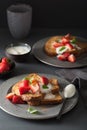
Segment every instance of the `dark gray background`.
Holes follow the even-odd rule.
[[[0,27],[7,27],[6,11],[7,7],[11,5],[12,4],[23,3],[30,4],[32,6],[33,10],[33,18],[32,25],[33,27],[37,27],[60,28],[87,28],[87,0],[3,0],[1,1],[0,2]]]
[[[0,0],[0,50],[0,56],[4,55],[4,50],[6,45],[13,42],[23,42],[23,41],[28,43],[32,46],[37,41],[43,38],[53,35],[57,35],[69,33],[82,37],[87,38],[87,0]],[[49,130],[47,129],[54,130],[86,130],[87,128],[87,108],[84,107],[81,97],[79,97],[79,100],[75,108],[71,111],[63,116],[60,121],[55,119],[43,120],[38,121],[34,120],[26,120],[14,117],[6,113],[0,109],[0,130],[28,130]],[[11,4],[15,4],[17,3],[26,3],[31,5],[33,9],[32,27],[38,28],[37,29],[31,30],[31,33],[27,39],[21,40],[17,40],[13,38],[10,34],[8,30],[2,29],[1,28],[6,27],[7,27],[6,11],[7,7],[11,5]],[[30,72],[42,72],[46,73],[55,74],[56,70],[58,71],[60,69],[47,65],[46,65],[40,62],[36,59],[35,58],[31,52],[29,59],[28,58],[29,62],[21,64],[22,63],[16,63],[16,67],[14,72],[5,79],[0,79],[0,84],[4,82],[7,79],[11,77]],[[45,28],[54,28],[52,29],[43,29]],[[39,28],[44,28],[42,29],[38,29]]]
[[[0,130],[87,130],[87,109],[83,104],[83,102],[81,97],[79,94],[79,99],[77,105],[69,112],[62,116],[60,120],[57,120],[56,118],[45,120],[27,120],[19,118],[17,118],[8,114],[2,110],[0,108]],[[6,46],[10,43],[23,42],[25,42],[31,45],[31,47],[39,40],[49,36],[62,34],[67,32],[71,32],[71,33],[76,35],[76,36],[80,35],[79,36],[87,38],[87,30],[81,29],[40,29],[36,28],[38,29],[31,30],[31,34],[27,38],[20,40],[14,39],[10,34],[8,30],[9,29],[0,29],[0,56],[4,55],[4,50]],[[19,75],[27,73],[37,72],[41,73],[56,74],[56,72],[59,72],[60,68],[58,68],[48,65],[44,64],[36,59],[33,55],[32,50],[26,63],[25,61],[22,63],[16,63],[16,65],[15,69],[11,74],[7,75],[7,77],[0,79],[0,84],[4,82],[6,79]],[[87,66],[85,69],[87,73]],[[81,67],[81,71],[83,70]],[[72,78],[71,74],[70,77]],[[70,70],[71,72],[71,69]],[[75,72],[75,69],[74,70]],[[65,77],[66,79],[66,76]],[[85,82],[84,83],[85,85]]]

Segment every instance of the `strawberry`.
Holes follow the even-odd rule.
[[[20,86],[19,89],[20,95],[27,93],[30,89],[29,86]]]
[[[69,33],[63,37],[67,38],[66,39],[70,40],[70,34]]]
[[[31,83],[33,84],[29,85],[29,87],[33,93],[35,93],[39,91],[40,87],[38,83]]]
[[[23,80],[17,85],[20,87],[25,87],[29,85],[29,80],[23,79],[25,80]]]
[[[9,93],[6,95],[6,99],[10,100],[11,102],[14,95],[14,93]]]
[[[76,60],[76,57],[72,54],[71,53],[68,57],[68,61],[73,62],[77,61]]]
[[[12,103],[17,104],[23,104],[24,102],[21,98],[20,96],[14,95],[12,99]]]
[[[75,47],[73,47],[72,44],[68,43],[66,43],[66,45],[70,51],[71,50]]]
[[[0,73],[2,73],[7,71],[11,68],[7,65],[9,64],[3,63],[1,61],[0,66]]]
[[[10,100],[12,103],[17,104],[23,104],[24,102],[21,98],[21,97],[14,94],[14,93],[10,93],[6,95],[6,99]]]
[[[66,43],[70,43],[70,40],[64,37],[62,39],[62,44],[66,45]]]
[[[0,73],[2,73],[8,71],[10,69],[11,65],[6,57],[5,57],[1,59],[0,66]]]
[[[43,76],[41,77],[42,81],[42,85],[43,84],[47,85],[49,82],[48,78],[47,78]]]
[[[62,55],[67,59],[70,54],[69,52],[64,52]]]
[[[9,63],[8,59],[5,57],[3,57],[1,62],[4,63]]]
[[[62,43],[54,42],[53,45],[54,48],[56,48],[64,45]]]
[[[23,80],[18,84],[19,88],[20,95],[27,93],[30,89],[29,86],[29,80],[23,79],[25,80]]]
[[[66,59],[66,57],[62,54],[61,54],[57,56],[58,59],[62,61],[65,61]]]

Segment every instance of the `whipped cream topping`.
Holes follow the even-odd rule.
[[[45,99],[54,99],[56,95],[55,95],[51,93],[47,93],[44,98]]]
[[[53,86],[51,86],[53,85],[49,83],[47,86],[47,88],[43,88],[45,87],[42,85],[40,85],[40,91],[43,93],[47,93],[51,92]]]

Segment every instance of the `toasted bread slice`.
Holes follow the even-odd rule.
[[[61,95],[57,93],[56,95],[55,93],[55,97],[50,99],[46,99],[44,98],[40,101],[34,101],[36,100],[27,102],[28,104],[33,106],[44,105],[51,105],[58,104],[62,103],[63,99]]]
[[[20,83],[20,81],[18,82],[12,86],[11,92],[19,96],[20,96],[19,88],[18,84]]]
[[[19,91],[19,83],[22,81],[17,82],[17,83],[13,85],[12,90],[11,89],[12,93],[13,93],[19,96],[21,96],[22,100],[27,102],[32,101],[41,101],[43,98],[44,94],[45,93],[40,91],[40,89],[38,92],[34,93],[31,92],[33,91],[30,91],[26,93],[21,95]],[[58,80],[54,78],[50,78],[52,79],[49,79],[49,82],[52,86],[51,91],[53,94],[58,93],[60,88],[58,82]],[[33,77],[35,81],[36,80],[40,81],[41,79],[41,78],[38,74],[34,73],[30,74],[25,77],[28,78],[28,79],[32,77],[32,79]]]
[[[45,53],[50,56],[56,56],[57,55],[55,47],[53,47],[53,44],[56,40],[57,42],[59,38],[60,39],[64,36],[55,36],[50,38],[49,38],[47,42],[45,43],[44,48]],[[87,43],[85,42],[77,41],[77,43],[76,43],[79,48],[82,48],[80,49],[74,48],[71,50],[66,51],[73,54],[75,54],[77,56],[78,56],[86,52],[87,52]],[[76,37],[74,36],[69,37],[72,39]]]
[[[44,105],[50,104],[48,105],[53,104],[58,104],[62,102],[63,100],[62,96],[61,95],[57,93],[56,95],[55,93],[55,97],[50,99],[45,99],[44,97],[41,101],[41,104]]]
[[[28,101],[27,104],[29,104],[31,106],[37,106],[41,105],[41,101],[37,101],[35,100],[33,101]]]
[[[28,101],[41,101],[43,97],[43,94],[41,93],[36,93],[34,94],[28,93],[21,95],[22,100],[27,102]]]
[[[50,56],[56,56],[57,55],[56,52],[55,48],[53,46],[53,42],[57,40],[58,38],[62,38],[61,37],[55,36],[56,37],[52,37],[45,43],[44,48],[45,52]]]

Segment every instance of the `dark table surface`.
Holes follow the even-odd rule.
[[[0,108],[0,130],[19,130],[17,129],[24,130],[45,130],[51,129],[49,130],[58,130],[56,129],[63,130],[86,130],[87,128],[87,108],[85,108],[82,101],[80,97],[79,98],[77,105],[69,112],[63,115],[60,120],[54,119],[56,118],[51,119],[41,120],[28,120],[15,117],[10,115],[6,113],[2,110]],[[34,45],[34,43],[41,39],[49,36],[65,34],[70,33],[73,35],[79,36],[87,39],[87,29],[41,29],[39,28],[35,29],[31,29],[31,31],[28,37],[24,39],[20,40],[14,39],[10,34],[8,29],[1,28],[0,31],[0,57],[5,56],[5,48],[7,44],[18,42],[26,42],[32,46]],[[33,56],[32,51],[27,62],[21,63],[16,63],[16,67],[14,72],[7,77],[3,79],[0,79],[0,84],[1,84],[9,78],[19,75],[23,74],[28,73],[34,72],[55,74],[55,71],[59,69],[61,69],[48,65],[44,64],[39,61]]]

